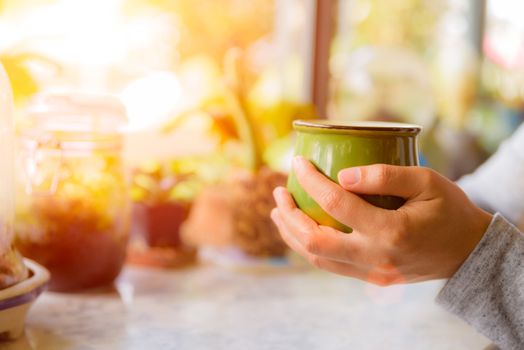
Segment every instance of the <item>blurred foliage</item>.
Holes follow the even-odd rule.
[[[218,88],[205,98],[201,102],[195,109],[174,117],[163,129],[164,132],[170,132],[177,128],[187,120],[203,113],[212,120],[211,133],[217,137],[220,145],[224,146],[229,141],[240,141],[248,150],[248,158],[244,166],[255,171],[262,167],[265,152],[276,141],[289,135],[292,129],[292,121],[299,118],[304,119],[310,119],[315,117],[315,112],[312,105],[281,99],[267,103],[260,94],[253,94],[252,90],[260,90],[259,84],[263,84],[265,71],[262,71],[256,79],[250,82],[250,74],[247,67],[248,63],[245,51],[237,48],[230,48],[226,54],[223,66],[223,76],[216,77],[218,81],[211,83]]]
[[[510,137],[524,120],[524,112],[522,108],[516,108],[509,105],[502,101],[496,99],[492,96],[485,95],[477,102],[471,112],[471,116],[468,121],[468,129],[476,135],[480,144],[487,154],[491,154],[495,152],[502,141]]]
[[[179,29],[172,42],[176,46],[180,61],[178,74],[184,76],[187,62],[191,62],[190,66],[193,71],[201,65],[204,72],[215,66],[219,74],[207,77],[203,91],[213,85],[213,90],[202,96],[200,103],[191,110],[173,117],[173,121],[164,126],[163,132],[170,132],[197,115],[207,115],[211,121],[210,135],[217,138],[220,149],[233,163],[238,151],[236,145],[241,144],[247,149],[248,156],[243,166],[256,171],[264,162],[264,154],[274,141],[288,136],[292,129],[291,121],[298,118],[312,118],[315,114],[313,106],[295,101],[289,101],[282,97],[267,103],[260,94],[252,91],[266,89],[267,77],[271,75],[271,67],[282,62],[271,62],[271,56],[259,57],[254,48],[261,42],[269,43],[273,32],[275,13],[275,2],[264,0],[245,1],[241,0],[131,0],[126,2],[127,12],[140,11],[145,8],[154,7],[174,16]],[[271,44],[265,50],[271,49]]]
[[[259,125],[257,132],[261,134],[264,149],[271,146],[272,143],[289,135],[291,131],[293,121],[297,119],[312,119],[317,118],[314,106],[310,104],[302,104],[290,101],[282,100],[273,105],[265,107],[260,107],[256,105],[256,101],[251,101],[250,110],[257,125]]]
[[[0,0],[0,13],[4,13],[8,10],[11,11],[17,11],[26,9],[32,7],[36,5],[43,5],[56,3],[59,0]]]
[[[210,120],[209,135],[217,139],[217,148],[214,152],[203,157],[191,157],[175,159],[169,162],[152,162],[149,171],[142,167],[135,173],[133,188],[133,197],[135,201],[155,202],[179,200],[191,200],[205,184],[217,183],[229,177],[231,170],[242,167],[255,173],[265,165],[278,166],[278,158],[283,156],[290,147],[289,138],[293,120],[299,118],[306,119],[315,117],[314,108],[310,105],[280,99],[268,104],[259,100],[259,95],[250,93],[264,80],[264,71],[253,81],[249,81],[244,51],[237,48],[230,48],[224,57],[223,75],[213,77],[217,80],[207,82],[217,88],[211,92],[193,109],[176,116],[162,128],[162,132],[167,133],[173,132],[191,119],[204,116]],[[199,59],[200,64],[209,65],[205,61]]]
[[[524,68],[518,69],[513,69],[505,68],[489,59],[490,58],[484,58],[482,65],[482,77],[483,87],[489,95],[493,96],[496,100],[501,101],[509,107],[515,109],[524,110]]]
[[[275,7],[274,1],[260,0],[219,0],[130,0],[127,5],[129,9],[137,10],[144,6],[153,6],[160,9],[165,13],[169,13],[175,15],[179,21],[178,48],[179,55],[184,58],[204,52],[217,62],[221,62],[229,48],[234,47],[246,49],[254,42],[272,31]]]
[[[60,64],[45,56],[31,52],[18,52],[15,50],[11,51],[7,50],[4,52],[0,53],[0,61],[4,67],[9,77],[13,92],[14,100],[17,105],[20,105],[28,100],[33,95],[41,90],[41,83],[37,78],[32,69],[37,66],[42,69],[49,69],[55,72],[59,72],[62,68]]]
[[[144,163],[136,169],[134,169],[131,191],[132,200],[136,202],[143,202],[151,204],[156,204],[171,201],[191,202],[204,186],[215,183],[223,176],[222,172],[227,168],[227,160],[216,155],[209,156],[191,157],[183,157],[167,162],[158,162],[153,160]]]
[[[0,61],[4,67],[9,77],[12,88],[15,101],[17,103],[29,97],[35,93],[38,92],[39,88],[37,83],[30,71],[28,67],[28,62],[33,59],[33,55],[23,54],[5,54],[0,56]]]
[[[356,47],[369,44],[380,45],[402,46],[410,48],[420,52],[426,49],[434,32],[435,25],[446,5],[446,1],[422,0],[390,0],[386,1],[376,0],[353,0],[351,6],[355,13],[350,16],[353,30],[351,34],[351,46]]]
[[[173,116],[172,121],[160,128],[160,132],[169,133],[190,119],[204,116],[210,120],[208,136],[218,141],[215,152],[198,158],[186,157],[164,162],[153,161],[136,169],[134,176],[133,199],[146,201],[187,200],[194,196],[201,186],[197,182],[210,183],[227,177],[225,170],[240,166],[255,172],[267,163],[276,164],[274,158],[285,152],[266,152],[275,143],[285,144],[280,140],[289,138],[292,128],[291,121],[298,118],[311,118],[315,116],[314,107],[284,96],[296,96],[283,90],[283,77],[275,72],[275,66],[284,67],[288,72],[289,62],[275,61],[272,39],[275,16],[275,1],[257,0],[123,0],[109,9],[121,11],[122,22],[132,18],[143,18],[147,21],[157,17],[168,18],[160,31],[162,38],[150,37],[150,41],[172,46],[176,54],[168,56],[157,69],[170,70],[178,76],[183,87],[183,98],[189,101],[186,111]],[[0,57],[11,79],[16,101],[23,101],[45,87],[49,75],[42,78],[35,73],[33,60],[46,60],[33,55],[16,53],[12,50]],[[11,13],[25,10],[32,6],[55,3],[64,5],[65,1],[51,0],[0,0],[0,7]],[[113,73],[125,68],[130,57],[124,57],[117,67],[99,65],[100,72]],[[72,76],[64,78],[65,83],[78,83],[75,68],[64,65],[64,72]],[[300,76],[293,76],[294,84],[285,84],[289,90],[300,89]],[[126,86],[131,76],[123,74],[117,86]],[[149,69],[146,61],[143,68],[144,73]],[[302,62],[293,61],[291,69]]]

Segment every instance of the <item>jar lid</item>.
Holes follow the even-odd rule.
[[[29,121],[35,128],[48,131],[80,132],[107,133],[113,133],[118,131],[127,123],[126,111],[124,105],[115,97],[108,95],[103,95],[68,93],[45,93],[36,95],[32,100],[27,109],[27,114]]]

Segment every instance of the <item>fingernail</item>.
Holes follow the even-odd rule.
[[[360,168],[356,167],[357,168],[351,168],[345,169],[340,171],[338,175],[339,183],[343,186],[350,186],[355,184],[359,182],[361,178],[361,172]]]

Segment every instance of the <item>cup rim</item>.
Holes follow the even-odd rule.
[[[317,119],[315,120],[296,120],[292,123],[295,130],[306,131],[313,129],[319,129],[329,131],[360,131],[405,133],[419,134],[423,129],[420,125],[396,122],[374,121],[333,121],[325,119]]]

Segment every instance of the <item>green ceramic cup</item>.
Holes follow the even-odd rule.
[[[414,166],[419,164],[418,157],[417,138],[422,128],[416,125],[385,122],[334,122],[325,120],[307,121],[297,120],[293,124],[296,135],[295,155],[300,155],[311,161],[321,172],[332,180],[338,183],[337,175],[340,170],[351,167],[375,164],[388,164],[406,166]],[[330,226],[344,232],[352,232],[351,228],[347,227],[330,216],[302,189],[293,172],[290,173],[287,186],[299,208],[321,225]],[[405,200],[395,196],[363,195],[364,199],[373,205],[387,209],[397,209],[404,204]]]

